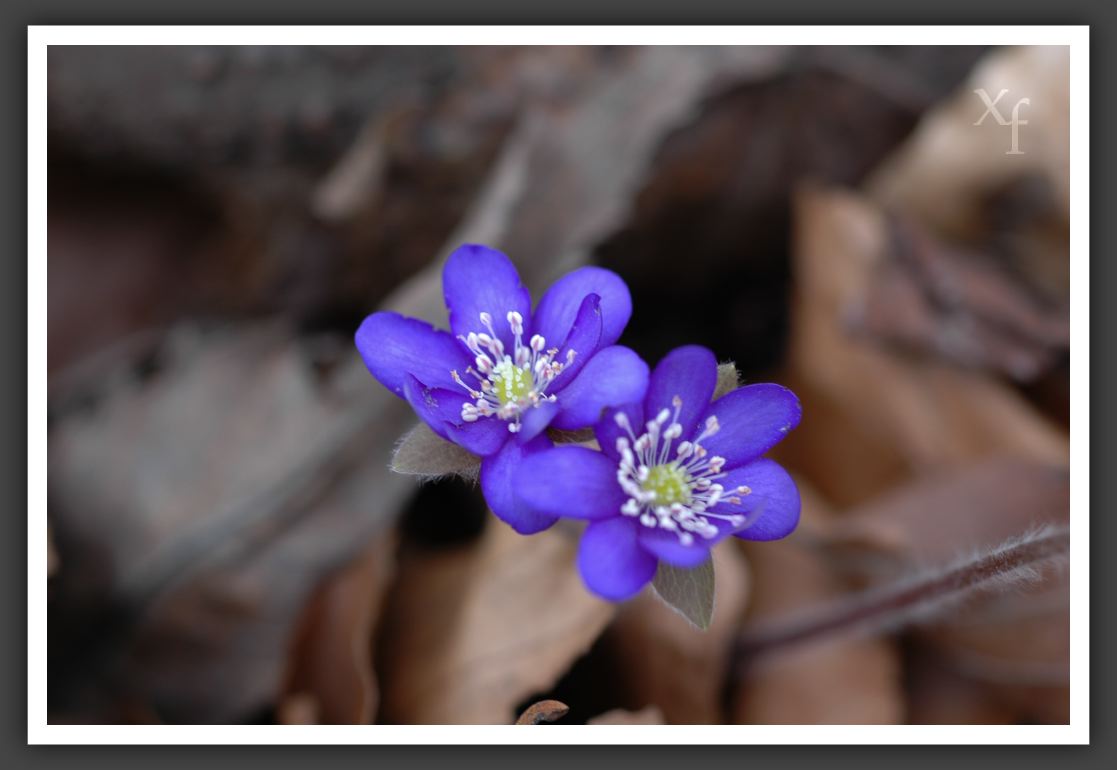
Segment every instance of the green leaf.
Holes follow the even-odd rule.
[[[713,399],[717,399],[729,392],[736,389],[740,386],[740,380],[738,372],[733,362],[728,362],[723,364],[719,365],[716,385]]]
[[[657,595],[668,605],[681,614],[696,627],[703,630],[708,628],[712,620],[714,607],[715,579],[712,559],[708,558],[705,562],[693,569],[682,569],[660,561],[652,585]]]
[[[425,424],[421,422],[405,435],[395,450],[390,467],[394,472],[431,478],[455,475],[471,480],[476,480],[479,474],[480,458],[460,447],[439,437]]]

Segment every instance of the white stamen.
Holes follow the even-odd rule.
[[[629,435],[617,438],[615,445],[620,459],[617,472],[618,482],[627,496],[619,511],[626,516],[637,516],[643,526],[675,533],[683,546],[693,545],[696,535],[708,540],[718,536],[719,529],[713,522],[718,521],[737,531],[748,525],[748,518],[739,514],[723,514],[710,512],[720,503],[740,504],[740,497],[727,496],[727,489],[716,481],[724,477],[725,458],[711,455],[700,443],[721,430],[716,416],[707,417],[700,434],[691,441],[674,442],[682,436],[683,428],[679,420],[683,401],[678,395],[671,399],[673,410],[663,409],[644,424],[644,433],[636,437],[627,414],[617,411],[613,418],[618,427]],[[733,490],[737,495],[749,494],[749,487],[739,486]],[[669,495],[667,499],[659,499],[660,494]]]
[[[556,401],[556,395],[546,393],[547,389],[573,359],[575,351],[569,350],[566,355],[567,364],[556,362],[557,349],[546,350],[546,339],[540,335],[532,335],[527,346],[523,344],[524,318],[518,311],[508,311],[505,316],[514,341],[511,355],[506,354],[505,346],[493,326],[493,316],[487,312],[479,312],[479,319],[484,331],[469,333],[459,338],[474,356],[474,366],[465,371],[476,380],[476,387],[466,383],[456,372],[450,372],[454,380],[475,402],[463,402],[461,414],[463,422],[474,422],[483,417],[496,417],[509,422],[508,430],[515,434],[521,430],[521,417],[525,411],[542,403]]]

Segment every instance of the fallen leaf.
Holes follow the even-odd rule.
[[[555,700],[546,700],[538,702],[527,708],[524,712],[516,721],[515,725],[536,725],[559,720],[569,712],[569,707],[565,704]]]
[[[626,332],[626,342],[652,362],[679,345],[700,343],[735,361],[749,379],[757,377],[783,362],[788,330],[788,295],[797,272],[790,268],[793,190],[804,179],[856,186],[913,130],[921,113],[951,91],[981,54],[980,48],[962,46],[902,52],[897,48],[775,47],[754,47],[755,63],[705,100],[701,111],[666,138],[656,157],[655,171],[633,202],[626,223],[596,251],[601,263],[625,276],[637,308],[656,307],[656,313],[636,312]]]
[[[319,704],[315,696],[305,693],[284,696],[280,702],[277,711],[277,720],[279,724],[290,725],[306,725],[319,724]]]
[[[986,254],[944,243],[907,218],[892,218],[888,225],[890,233],[888,250],[870,281],[865,297],[850,316],[851,330],[918,353],[930,353],[965,367],[985,369],[1020,382],[1033,382],[1050,371],[1069,353],[1069,308],[1039,300],[1032,289]]]
[[[402,553],[396,584],[391,593],[379,643],[381,652],[377,667],[382,686],[382,717],[386,722],[413,724],[507,724],[517,717],[516,708],[527,696],[547,690],[590,646],[614,614],[614,606],[593,597],[585,589],[575,567],[576,540],[553,529],[525,538],[498,521],[490,520],[480,540],[450,549],[406,551]]]
[[[728,542],[713,550],[713,562],[718,576],[713,619],[707,631],[699,631],[686,619],[648,591],[622,606],[604,641],[612,658],[624,706],[635,709],[656,706],[669,724],[719,724],[725,721],[722,693],[728,673],[730,647],[750,595],[749,567],[740,551]]]
[[[1009,181],[1037,174],[1053,183],[1061,213],[1069,214],[1069,48],[1062,46],[1020,46],[993,51],[975,68],[953,97],[927,113],[904,146],[877,170],[867,186],[874,198],[905,211],[938,232],[959,235],[972,234],[972,217],[983,210],[982,201],[991,191],[1002,187]],[[1008,90],[998,109],[1021,98],[1031,99],[1019,117],[1029,122],[1019,132],[1021,154],[1009,154],[1012,131],[989,116],[975,126],[987,108],[974,89],[984,89],[993,99],[1003,89]]]
[[[896,644],[888,638],[846,638],[774,651],[748,666],[734,688],[732,715],[734,722],[752,724],[898,724],[904,721],[901,660]],[[802,479],[798,479],[802,501],[802,525],[787,538],[773,543],[744,543],[753,575],[753,595],[746,626],[820,604],[841,595],[851,587],[827,560],[811,533],[821,530],[835,515],[829,503]]]
[[[379,694],[372,666],[375,628],[394,567],[395,538],[384,535],[368,547],[363,555],[319,586],[303,612],[291,657],[291,669],[287,678],[287,703],[294,696],[310,697],[316,705],[314,712],[315,724],[369,724],[374,720]]]
[[[921,653],[917,651],[908,667],[908,722],[912,724],[967,724],[980,725],[1013,724],[1019,719],[1017,710],[1001,702],[983,685],[961,675],[949,665],[945,665],[933,654]]]
[[[957,556],[960,550],[987,548],[1042,524],[1064,524],[1068,521],[1069,475],[1066,467],[1009,456],[989,457],[971,467],[939,471],[897,488],[855,509],[833,522],[827,533],[830,543],[872,546],[892,554],[903,564],[933,565],[943,563]]]
[[[989,455],[1010,454],[1056,464],[1066,463],[1069,450],[1066,434],[1038,414],[1014,389],[977,371],[963,369],[932,356],[903,355],[850,332],[845,321],[850,307],[861,301],[874,270],[886,252],[886,222],[882,213],[854,193],[807,187],[797,196],[796,290],[788,383],[802,399],[805,418],[793,435],[773,455],[806,474],[825,496],[841,507],[864,502],[917,474],[943,468],[963,467]]]
[[[661,725],[666,724],[662,713],[654,704],[637,711],[630,711],[622,709],[615,709],[604,713],[588,720],[586,724],[597,725]]]

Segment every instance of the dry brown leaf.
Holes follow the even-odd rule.
[[[382,651],[377,668],[382,683],[382,718],[393,723],[444,724],[478,723],[507,724],[517,718],[516,708],[527,696],[550,689],[574,661],[587,650],[614,614],[614,606],[591,596],[585,589],[575,567],[576,541],[553,529],[526,538],[518,535],[503,523],[492,520],[478,541],[448,550],[415,551],[402,555],[395,588],[391,593],[380,642]]]
[[[515,725],[537,725],[559,720],[569,712],[569,707],[565,704],[555,700],[544,700],[536,703],[526,709],[516,721]]]
[[[876,199],[901,208],[940,232],[962,235],[971,229],[973,215],[982,210],[982,198],[1011,180],[1038,174],[1054,185],[1062,214],[1069,214],[1069,48],[1062,46],[1033,46],[1001,49],[988,55],[951,99],[927,114],[904,147],[878,170],[868,186]],[[991,114],[978,126],[973,125],[987,109],[975,89],[983,88],[992,100],[1003,88],[1008,90],[996,108],[1007,117],[1019,99],[1028,98],[1030,103],[1022,107],[1020,118],[1029,122],[1019,128],[1019,155],[1006,154],[1011,146],[1011,127],[999,125]]]
[[[667,722],[673,724],[723,724],[722,690],[728,674],[730,642],[737,632],[742,614],[749,600],[750,578],[748,565],[740,551],[728,543],[712,551],[717,578],[713,621],[707,630],[701,632],[648,591],[622,606],[615,622],[608,632],[606,642],[613,658],[625,705],[635,708],[651,705],[659,708]]]
[[[865,543],[899,556],[901,562],[928,565],[942,564],[959,555],[960,550],[987,548],[1042,524],[1068,522],[1069,474],[1065,467],[1011,457],[991,457],[970,467],[930,474],[850,511],[829,529],[831,542]]]
[[[1001,702],[983,685],[960,675],[957,671],[937,660],[931,655],[915,655],[908,668],[909,672],[907,721],[912,724],[973,724],[977,725],[1012,724],[1018,719],[1018,711]]]
[[[287,688],[292,697],[303,695],[316,701],[315,721],[324,724],[368,724],[373,721],[379,697],[372,664],[374,634],[381,607],[394,570],[395,538],[386,535],[377,539],[361,557],[320,585],[304,610],[294,647]]]
[[[314,696],[306,693],[299,693],[291,695],[283,696],[277,708],[277,723],[285,725],[306,725],[319,724],[320,705]]]
[[[951,245],[932,236],[907,217],[889,218],[889,251],[872,276],[864,299],[850,319],[852,329],[892,345],[923,354],[930,354],[966,367],[985,369],[1020,382],[1030,383],[1053,370],[1069,350],[1069,314],[1066,306],[1043,301],[1016,273],[1003,267],[991,255]]]
[[[751,380],[783,362],[791,272],[788,268],[791,191],[804,178],[851,185],[857,184],[909,135],[921,113],[951,90],[981,53],[979,49],[964,46],[906,50],[888,46],[876,49],[772,47],[783,59],[749,77],[739,77],[705,101],[703,112],[668,136],[658,154],[656,172],[634,202],[627,225],[597,251],[602,263],[624,275],[639,308],[656,307],[654,314],[638,310],[626,331],[627,342],[652,362],[677,346],[701,341],[722,356],[733,357]],[[703,309],[696,313],[694,303],[679,301],[683,297],[696,297]]]
[[[623,709],[615,709],[604,713],[588,720],[586,724],[597,725],[662,725],[666,723],[661,710],[652,704],[638,711],[630,711]]]
[[[804,404],[804,422],[776,454],[807,474],[825,496],[842,506],[864,502],[913,474],[940,468],[962,466],[989,455],[1007,453],[1057,464],[1068,461],[1068,441],[1064,433],[1036,413],[1022,397],[1007,386],[984,375],[927,357],[903,355],[851,334],[844,319],[864,296],[873,270],[885,252],[886,225],[883,215],[853,193],[806,188],[798,194],[796,210],[796,270],[798,277],[790,352],[791,383]]]
[[[897,724],[905,720],[899,651],[891,640],[849,638],[773,652],[750,665],[736,686],[732,710],[733,722],[756,724]],[[828,503],[803,481],[798,479],[803,505],[803,523],[793,535],[774,543],[745,543],[755,585],[748,620],[749,624],[819,604],[842,594],[848,587],[814,544],[811,533],[821,530],[834,515]]]

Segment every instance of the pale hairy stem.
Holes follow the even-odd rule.
[[[871,589],[839,600],[808,612],[774,620],[747,632],[737,640],[734,651],[737,673],[745,665],[761,656],[796,644],[815,643],[854,632],[869,633],[890,629],[927,618],[942,609],[977,593],[1008,590],[1035,579],[1043,562],[1064,558],[1069,550],[1069,530],[1065,527],[1040,529],[992,550],[942,568],[928,570],[890,586]]]

